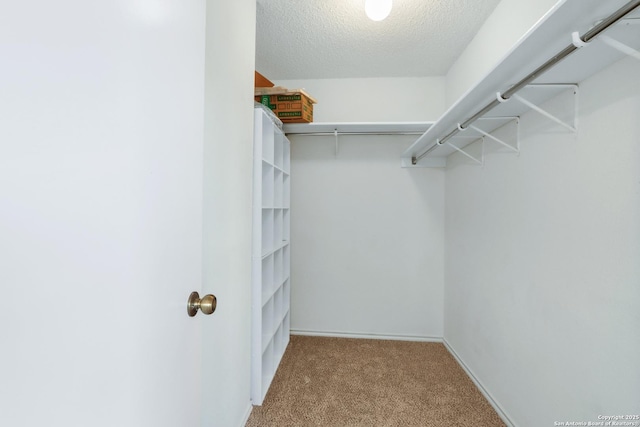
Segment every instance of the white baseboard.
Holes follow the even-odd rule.
[[[250,401],[249,404],[246,410],[246,412],[240,425],[242,427],[244,427],[246,424],[251,414],[253,407],[253,406]]]
[[[435,342],[442,343],[442,337],[423,336],[413,335],[391,334],[362,333],[352,332],[320,331],[297,329],[291,329],[290,333],[293,335],[310,336],[329,337],[352,338],[368,339],[389,340],[415,341],[422,342]]]
[[[515,424],[514,424],[500,405],[486,389],[467,365],[462,360],[449,344],[443,337],[442,341],[446,348],[464,370],[487,400],[496,411],[498,415],[505,423],[509,427],[515,427]]]

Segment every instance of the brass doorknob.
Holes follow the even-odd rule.
[[[192,292],[189,297],[187,304],[187,311],[189,316],[192,317],[196,315],[199,309],[201,310],[203,314],[208,315],[212,314],[216,309],[217,304],[217,300],[215,296],[211,294],[207,294],[201,298],[200,297],[198,292]]]

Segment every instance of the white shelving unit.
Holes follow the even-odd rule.
[[[565,0],[556,4],[510,51],[494,68],[459,100],[413,144],[402,154],[402,165],[406,167],[444,167],[448,156],[488,134],[565,90],[572,90],[577,94],[578,83],[628,54],[640,59],[640,12],[634,2],[626,0]],[[541,73],[511,99],[502,102],[473,121],[474,130],[467,126],[458,126],[472,118],[497,99],[499,93],[505,93],[571,44],[578,48],[552,67]],[[590,30],[626,6],[634,9],[583,46],[573,36],[576,31],[581,38]],[[453,131],[455,135],[445,140]]]
[[[289,243],[290,217],[290,143],[283,133],[274,123],[269,115],[259,107],[254,110],[254,170],[252,272],[252,372],[251,397],[254,405],[261,405],[271,383],[289,341],[290,331],[290,247]]]

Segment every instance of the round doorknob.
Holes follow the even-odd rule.
[[[200,297],[198,292],[192,292],[189,297],[187,304],[187,311],[189,316],[192,317],[196,315],[199,309],[203,314],[208,315],[212,314],[216,309],[217,304],[217,300],[215,296],[211,294],[207,294],[201,298]]]

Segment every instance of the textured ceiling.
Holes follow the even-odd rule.
[[[497,5],[500,0],[394,0],[390,16],[384,21],[376,22],[369,20],[364,13],[364,0],[257,0],[256,69],[270,79],[306,79],[368,77],[411,77],[444,75]]]

